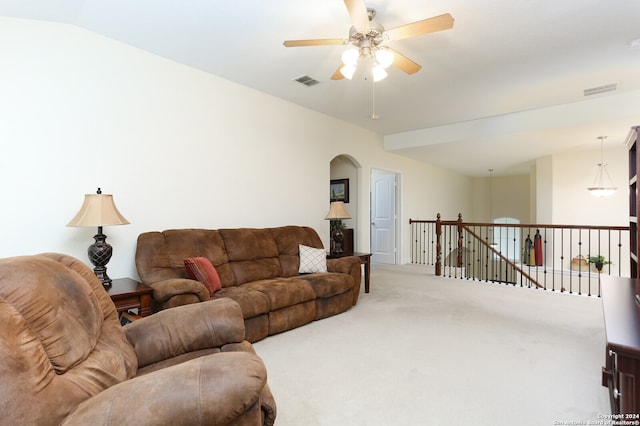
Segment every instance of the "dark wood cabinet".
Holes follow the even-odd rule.
[[[347,228],[343,230],[343,232],[344,238],[342,247],[344,252],[353,252],[354,250],[354,230],[350,228]]]
[[[602,384],[609,389],[612,414],[640,414],[640,267],[638,260],[638,250],[640,246],[640,236],[638,228],[638,211],[640,211],[640,199],[638,195],[638,173],[640,162],[640,151],[638,145],[638,134],[640,126],[635,126],[630,129],[626,142],[629,164],[629,214],[630,236],[630,278],[601,275],[602,298],[606,337],[605,364],[602,373]]]
[[[640,266],[638,260],[638,249],[640,246],[640,235],[638,231],[638,212],[640,209],[640,199],[638,196],[638,170],[640,161],[640,151],[637,146],[639,126],[633,126],[627,137],[626,144],[629,155],[629,212],[630,234],[630,270],[631,277],[636,278],[640,277]]]
[[[640,292],[640,280],[632,278],[601,276],[603,310],[606,336],[605,366],[602,371],[602,384],[609,389],[611,408],[613,414],[625,414],[640,413],[640,304],[637,296]]]

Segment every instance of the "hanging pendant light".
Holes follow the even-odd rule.
[[[492,225],[494,221],[493,218],[493,173],[494,169],[488,169],[489,173],[489,220]],[[492,241],[488,244],[495,249],[499,245],[495,241],[494,235],[495,233],[495,229],[496,228],[492,227]]]
[[[607,169],[607,165],[604,161],[603,154],[603,143],[607,136],[599,136],[601,147],[601,160],[598,166],[597,172],[592,186],[587,188],[592,195],[599,197],[606,197],[612,195],[618,188],[614,186]]]

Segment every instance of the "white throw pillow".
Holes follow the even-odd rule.
[[[319,249],[299,244],[299,252],[300,262],[299,273],[320,273],[327,272],[326,254],[325,250],[321,248]]]

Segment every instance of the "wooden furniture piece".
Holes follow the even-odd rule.
[[[344,235],[343,239],[342,248],[344,252],[348,252],[353,253],[354,251],[354,229],[350,228],[345,228],[343,231],[343,235]]]
[[[370,273],[370,265],[371,253],[355,252],[351,252],[343,251],[342,253],[336,254],[328,253],[327,256],[328,259],[333,258],[337,258],[349,256],[354,256],[358,257],[364,266],[364,275],[365,293],[369,293]]]
[[[118,313],[126,312],[132,309],[137,309],[140,316],[143,317],[151,315],[152,311],[151,302],[152,304],[152,288],[135,280],[128,278],[112,279],[112,287],[107,291],[115,305]]]
[[[638,231],[638,212],[640,209],[640,199],[637,194],[638,188],[638,171],[640,164],[640,151],[637,146],[638,134],[640,126],[633,126],[627,137],[626,144],[629,155],[629,211],[630,233],[630,261],[631,277],[636,278],[640,277],[640,265],[638,261],[638,249],[640,246],[640,234]]]
[[[611,408],[613,414],[625,414],[640,413],[640,295],[640,280],[631,278],[607,276],[603,274],[601,278],[603,310],[605,323],[606,343],[606,364],[602,371],[602,385],[609,388]]]

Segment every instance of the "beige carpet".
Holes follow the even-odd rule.
[[[435,277],[429,267],[412,265],[392,266],[372,265],[371,293],[360,295],[359,303],[349,311],[257,342],[254,347],[267,366],[270,385],[278,405],[277,426],[357,425],[551,425],[598,420],[600,415],[610,413],[607,391],[601,384],[601,368],[604,362],[605,340],[600,299],[485,283]]]

